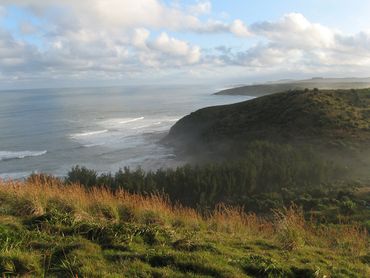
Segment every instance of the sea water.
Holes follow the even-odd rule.
[[[221,96],[211,95],[218,90],[209,86],[131,86],[98,88],[43,89],[0,91],[0,179],[23,178],[34,172],[43,172],[63,176],[75,165],[81,165],[102,172],[116,171],[126,166],[133,168],[140,167],[147,170],[174,166],[179,162],[171,148],[162,145],[158,142],[167,134],[171,126],[182,117],[197,109],[208,106],[232,103],[249,99],[244,96]]]

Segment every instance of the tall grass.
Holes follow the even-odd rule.
[[[365,229],[356,225],[316,225],[314,220],[306,220],[302,210],[294,205],[286,209],[274,211],[274,217],[266,218],[247,213],[240,207],[231,207],[224,204],[218,205],[214,211],[205,216],[192,209],[176,204],[172,204],[168,198],[158,194],[145,195],[131,194],[123,190],[113,192],[106,188],[94,187],[88,190],[84,187],[77,184],[64,185],[56,179],[34,178],[25,182],[15,181],[0,181],[0,195],[1,209],[6,210],[8,215],[28,217],[39,216],[55,211],[62,213],[67,213],[70,218],[68,223],[74,223],[82,221],[93,221],[98,223],[115,222],[131,222],[176,227],[184,227],[190,229],[199,229],[222,232],[248,237],[260,237],[276,241],[284,250],[293,250],[308,246],[325,247],[337,252],[359,256],[366,253],[369,247],[369,238]]]

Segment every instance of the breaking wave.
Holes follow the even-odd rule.
[[[92,136],[105,133],[109,131],[106,129],[104,130],[92,131],[80,133],[72,134],[71,136],[72,138],[85,137]]]
[[[34,157],[43,155],[47,153],[46,149],[42,151],[19,151],[15,152],[11,151],[0,151],[0,161],[3,161],[15,159],[22,159],[28,157]]]

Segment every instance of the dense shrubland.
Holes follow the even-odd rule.
[[[172,201],[178,201],[182,204],[190,206],[198,206],[211,207],[221,202],[231,204],[248,205],[251,196],[259,196],[265,194],[275,193],[287,196],[286,191],[293,192],[316,190],[320,190],[323,184],[328,184],[340,178],[345,176],[345,170],[328,161],[323,160],[310,149],[299,149],[286,145],[275,144],[264,142],[256,142],[250,145],[243,160],[201,164],[196,166],[188,165],[182,166],[175,169],[162,169],[146,172],[140,169],[131,170],[127,168],[120,170],[114,174],[106,173],[98,175],[96,171],[77,166],[70,171],[66,179],[66,183],[79,183],[85,186],[106,186],[112,189],[122,188],[132,193],[148,193],[159,192],[167,194]]]

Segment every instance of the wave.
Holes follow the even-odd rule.
[[[72,134],[71,136],[72,138],[85,137],[101,134],[108,132],[108,130],[107,129],[103,130],[93,131],[81,133]]]
[[[68,136],[72,139],[79,143],[82,148],[90,148],[100,146],[105,146],[108,148],[124,148],[128,147],[131,148],[140,145],[147,139],[149,134],[161,132],[169,130],[173,123],[179,119],[173,116],[149,117],[139,116],[141,117],[133,117],[111,118],[96,122],[94,127],[86,128]]]
[[[139,117],[137,118],[127,119],[119,122],[120,124],[124,124],[133,122],[137,121],[142,120],[145,118],[143,117]]]
[[[28,157],[34,157],[43,155],[47,153],[46,149],[42,151],[20,151],[16,152],[10,151],[0,151],[0,161],[3,161],[15,159],[22,159]]]
[[[83,146],[81,147],[88,148],[99,146],[105,145],[105,143],[103,142],[101,143],[95,143],[81,145]]]

